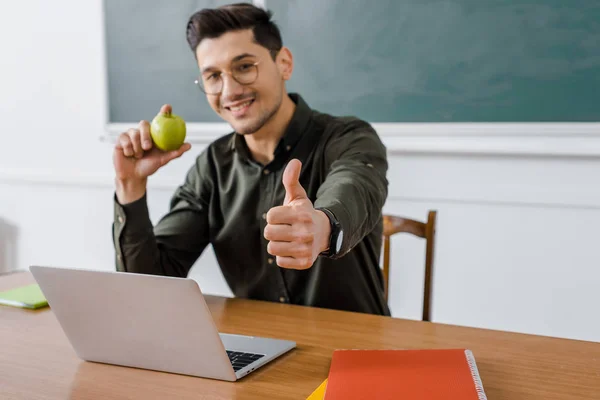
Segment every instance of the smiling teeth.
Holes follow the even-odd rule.
[[[238,106],[232,107],[229,108],[233,111],[238,111],[249,105],[250,105],[251,101],[248,101]]]

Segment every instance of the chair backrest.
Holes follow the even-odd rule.
[[[397,233],[409,233],[426,240],[425,266],[425,275],[423,299],[422,321],[431,321],[431,306],[433,266],[435,239],[436,223],[437,211],[431,210],[428,214],[427,222],[421,222],[414,220],[397,216],[387,215],[383,216],[384,221],[383,236],[384,246],[383,269],[385,296],[386,301],[388,301],[389,293],[390,253],[390,237]]]

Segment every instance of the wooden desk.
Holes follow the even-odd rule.
[[[289,305],[207,296],[207,301],[220,330],[226,332],[277,337],[297,341],[296,349],[235,383],[86,362],[77,358],[50,309],[35,311],[0,306],[0,399],[211,399],[304,399],[327,377],[332,353],[335,348],[470,348],[474,353],[486,393],[490,400],[555,399],[600,399],[600,343],[585,342],[469,328]],[[0,277],[0,291],[33,282],[28,272]]]

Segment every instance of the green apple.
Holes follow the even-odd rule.
[[[150,125],[150,133],[153,141],[156,147],[164,151],[169,151],[179,149],[182,144],[184,143],[186,135],[186,125],[184,120],[179,116],[178,116],[169,112],[167,113],[160,113],[155,116]]]

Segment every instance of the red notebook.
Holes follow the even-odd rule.
[[[472,352],[464,349],[427,349],[423,350],[337,350],[333,353],[324,400],[356,400],[375,399],[380,400],[395,399],[444,400],[487,400]]]

